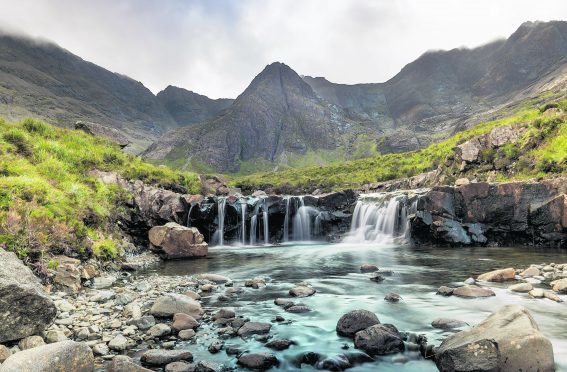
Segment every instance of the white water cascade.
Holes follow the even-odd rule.
[[[400,193],[381,193],[379,194],[367,194],[360,197],[355,207],[349,236],[344,240],[350,243],[381,243],[385,244],[392,243],[397,240],[406,238],[408,231],[408,223],[407,218],[408,214],[407,201],[407,195]]]
[[[269,245],[269,230],[268,213],[264,206],[263,217],[263,225],[264,243],[265,245]]]
[[[196,204],[192,204],[189,210],[187,217],[186,225],[187,227],[191,227],[191,213],[193,209]]]
[[[224,226],[226,206],[227,198],[218,198],[217,203],[217,209],[218,227],[214,235],[214,240],[218,242],[218,245],[223,246],[224,244]]]
[[[246,244],[246,218],[247,204],[245,200],[241,201],[241,244],[244,245]]]
[[[287,196],[286,195],[285,200],[286,206],[285,213],[283,231],[283,242],[288,242],[289,240],[289,221],[290,207],[290,203],[291,197]]]
[[[298,197],[299,205],[293,218],[293,236],[295,241],[307,241],[311,240],[312,235],[311,228],[311,223],[312,215],[315,215],[319,213],[317,209],[309,206],[305,206],[304,196]]]
[[[250,243],[251,245],[255,245],[256,244],[257,216],[258,215],[254,214],[251,219],[250,236]]]

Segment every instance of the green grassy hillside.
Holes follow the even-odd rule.
[[[105,257],[115,257],[118,248],[116,241],[118,236],[111,222],[121,200],[129,196],[118,186],[106,185],[90,174],[92,170],[114,171],[129,179],[137,179],[166,188],[174,184],[184,186],[189,192],[197,193],[201,190],[197,174],[176,172],[166,167],[150,165],[136,157],[122,153],[118,147],[103,139],[98,139],[80,131],[55,128],[41,121],[29,119],[16,123],[8,123],[0,118],[0,244],[19,255],[40,262],[48,259],[47,253],[77,253],[87,257],[94,254]]]
[[[525,108],[514,114],[499,120],[482,123],[468,130],[461,132],[446,140],[421,150],[404,153],[381,155],[369,158],[322,166],[257,174],[232,179],[232,184],[245,190],[264,189],[269,187],[292,190],[312,191],[317,188],[325,191],[349,188],[357,188],[365,184],[414,176],[440,167],[449,180],[463,176],[471,175],[478,179],[486,179],[491,171],[496,172],[497,179],[518,179],[534,177],[544,177],[550,174],[563,174],[567,172],[567,126],[566,122],[567,100],[563,99],[551,105],[554,110],[546,110],[550,106]],[[519,124],[528,127],[521,137],[516,143],[507,145],[497,150],[483,154],[483,161],[477,169],[484,172],[460,172],[454,160],[455,147],[469,139],[490,132],[494,127]],[[502,163],[505,167],[494,166]]]

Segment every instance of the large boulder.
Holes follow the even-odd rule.
[[[362,350],[371,356],[378,355],[385,355],[404,351],[405,347],[402,336],[396,328],[396,327],[390,324],[377,324],[360,331],[355,334],[354,342],[356,347]]]
[[[481,281],[494,282],[501,282],[509,280],[514,280],[516,273],[514,268],[506,268],[504,269],[499,269],[479,275],[477,279]]]
[[[174,222],[170,222],[163,226],[156,226],[150,229],[149,234],[149,240],[151,244],[151,248],[161,255],[164,259],[177,259],[203,257],[207,256],[208,252],[208,245],[204,240],[203,235],[194,227],[185,227]]]
[[[200,303],[187,296],[180,294],[169,293],[156,299],[150,311],[151,315],[159,317],[172,317],[178,313],[183,313],[191,316],[196,319],[199,319],[203,311]]]
[[[33,348],[13,354],[2,365],[0,369],[3,372],[19,372],[24,371],[43,372],[62,371],[85,372],[90,372],[94,370],[94,356],[88,344],[71,341],[63,341]]]
[[[452,335],[443,341],[436,351],[436,364],[441,371],[470,371],[474,370],[485,371],[537,371],[542,372],[555,371],[552,344],[539,330],[537,325],[532,317],[524,307],[517,305],[508,305],[503,307],[479,324],[471,328]],[[482,370],[478,366],[485,366]]]
[[[369,327],[380,323],[379,319],[374,313],[367,310],[352,310],[341,317],[337,323],[336,327],[336,331],[338,335],[348,337],[352,337],[358,332]]]
[[[56,315],[57,309],[53,302],[44,291],[39,281],[29,269],[20,261],[14,253],[8,252],[0,248],[0,342],[18,340],[43,331],[52,323]]]

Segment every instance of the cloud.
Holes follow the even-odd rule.
[[[138,80],[156,92],[171,84],[214,97],[236,97],[264,66],[276,60],[284,62],[301,74],[327,77],[331,81],[342,83],[379,82],[389,79],[405,65],[426,51],[433,49],[449,49],[462,46],[474,47],[511,34],[522,22],[529,20],[549,20],[567,16],[567,3],[563,0],[541,0],[536,3],[528,0],[352,0],[348,1],[330,0],[166,0],[162,1],[138,0],[109,0],[87,1],[65,0],[21,0],[3,1],[0,22],[3,27],[37,37],[47,38],[85,59]]]

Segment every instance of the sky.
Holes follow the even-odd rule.
[[[112,71],[127,75],[141,82],[155,93],[171,84],[215,98],[236,97],[267,64],[277,61],[286,63],[301,75],[323,76],[331,81],[344,84],[382,82],[394,76],[405,65],[429,50],[450,49],[458,47],[474,47],[510,35],[525,21],[567,19],[567,0],[262,0],[16,0],[0,0],[0,28],[13,33],[21,33],[53,41],[75,54]]]

